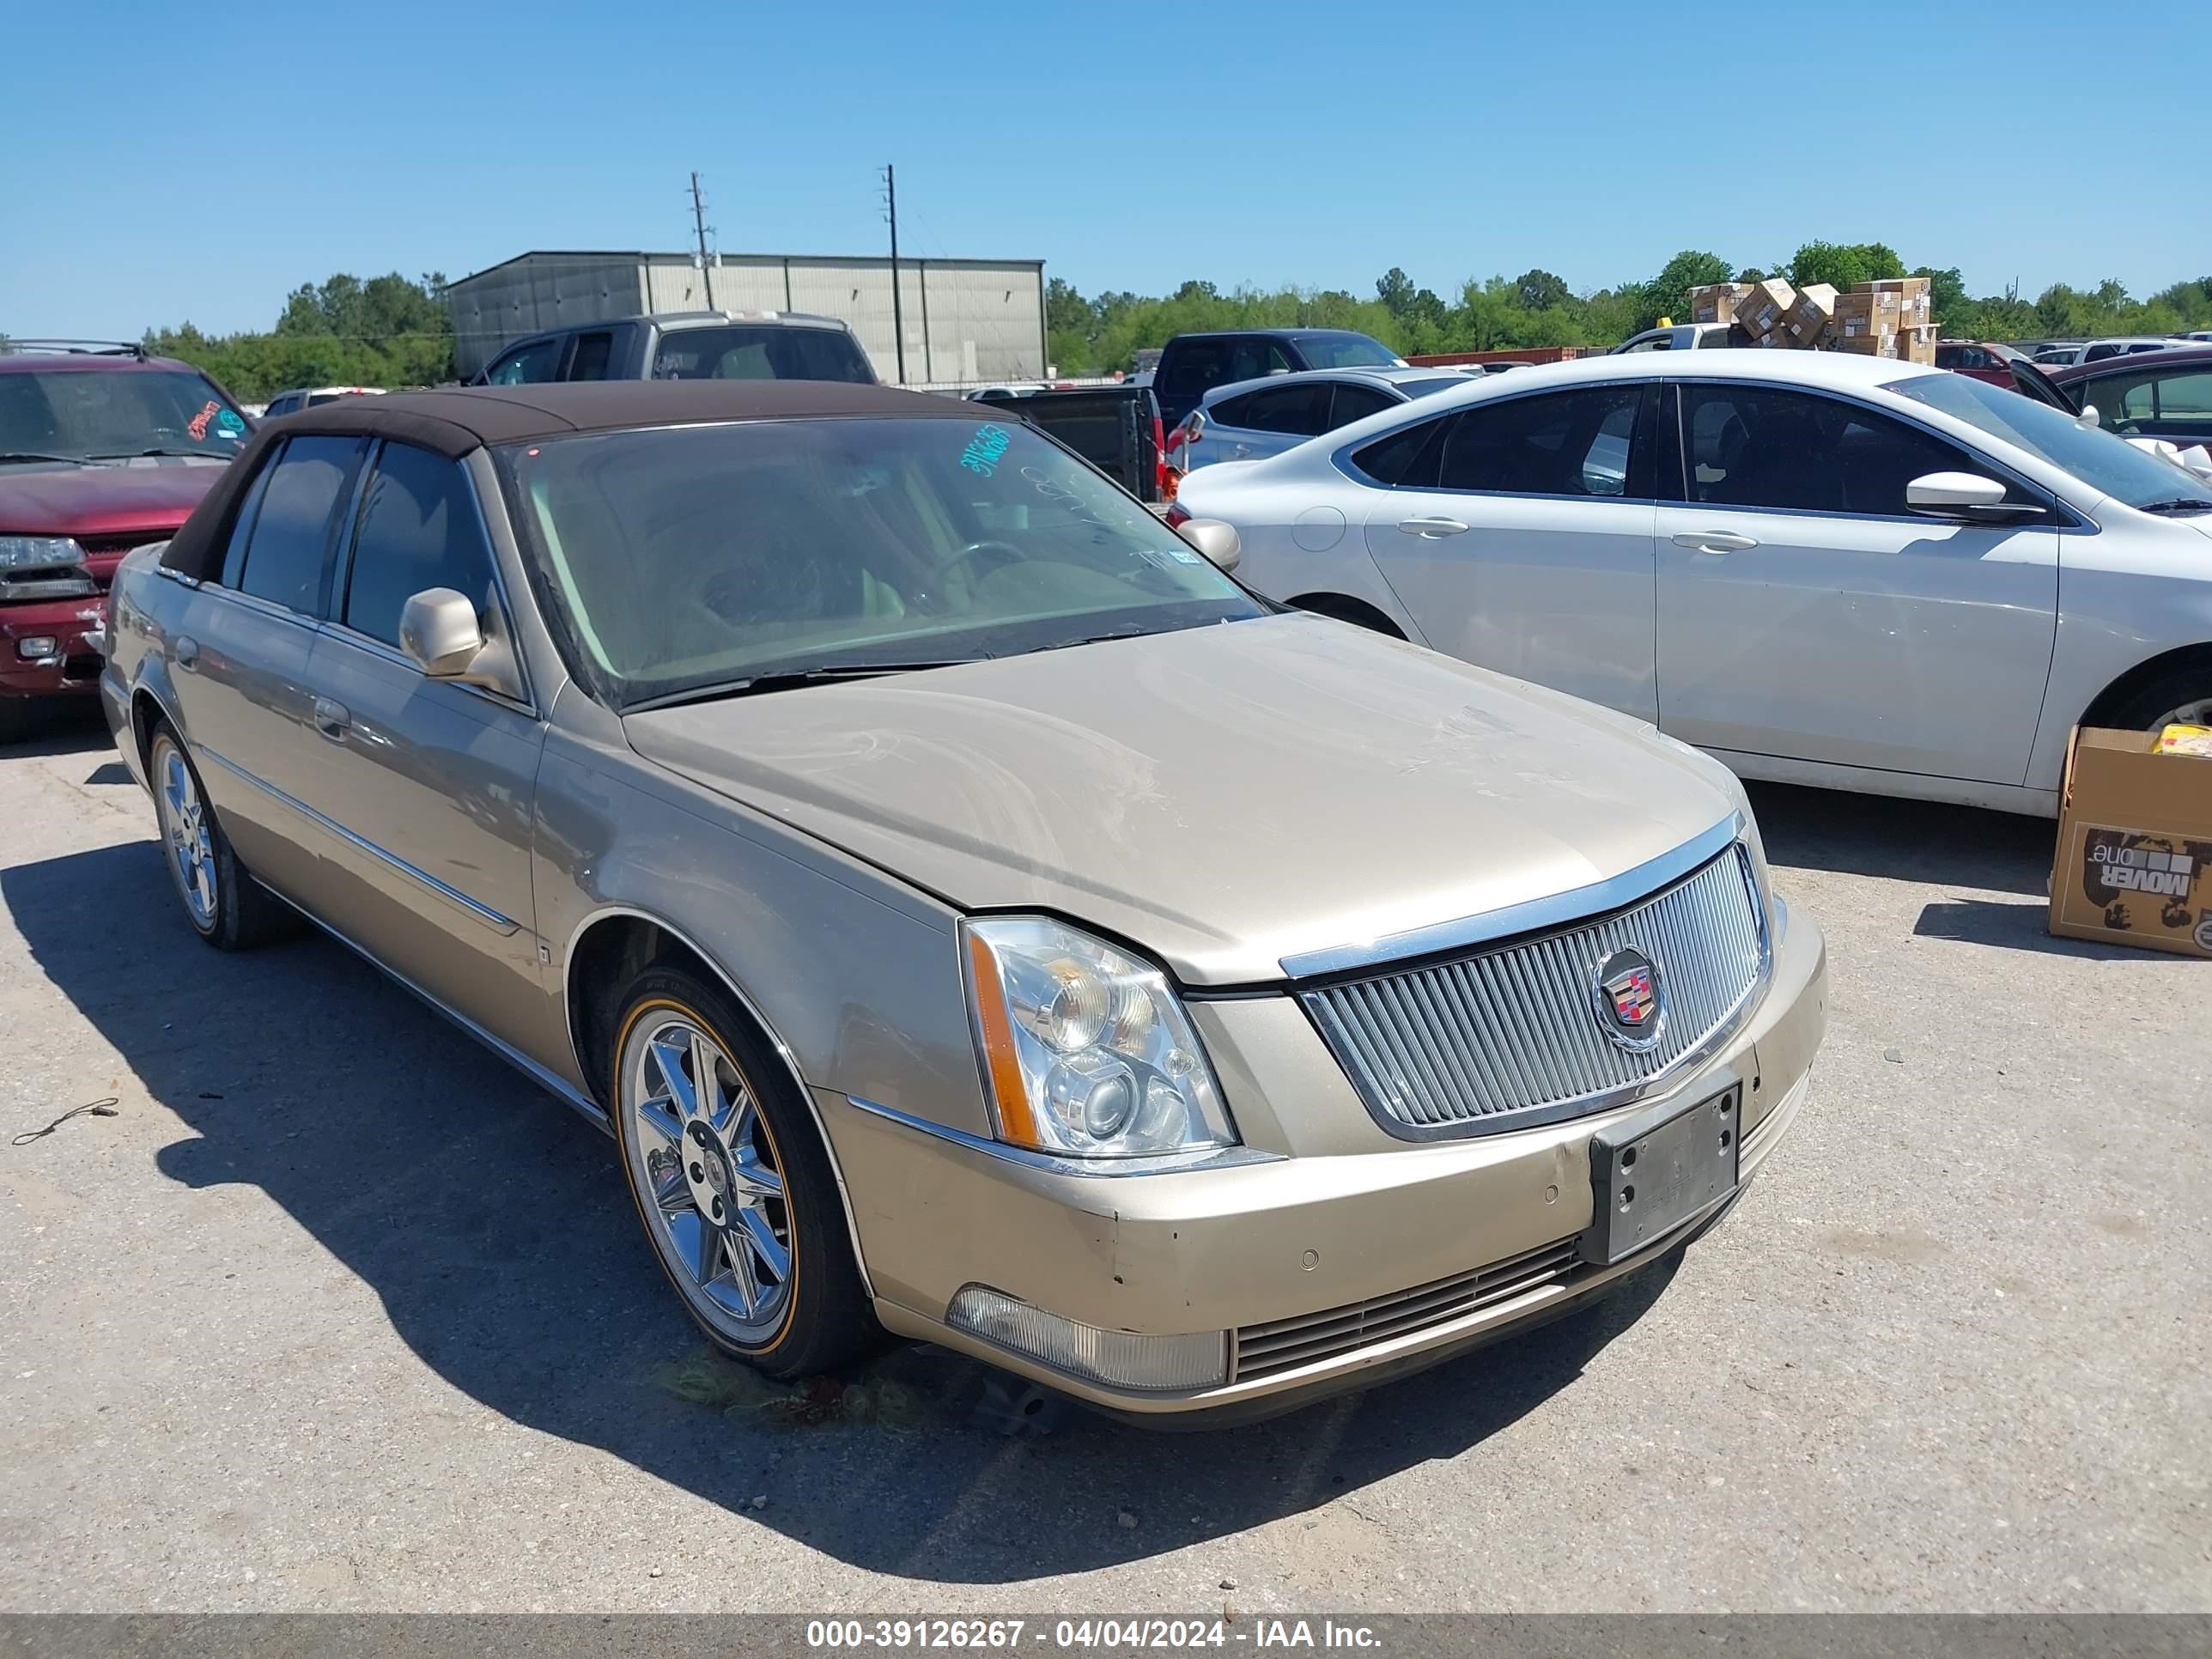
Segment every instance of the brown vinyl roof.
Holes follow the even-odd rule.
[[[975,417],[975,409],[957,399],[877,386],[789,380],[698,380],[586,382],[453,388],[336,400],[267,423],[267,429],[287,434],[320,433],[380,436],[415,443],[456,458],[479,447],[560,436],[574,433],[717,421],[873,416]]]
[[[751,419],[890,416],[989,419],[992,413],[960,399],[882,386],[827,381],[702,380],[674,381],[610,381],[456,388],[342,398],[264,422],[171,542],[161,562],[186,574],[205,578],[219,572],[229,525],[239,500],[270,447],[295,434],[325,434],[379,437],[415,445],[457,459],[482,447],[554,438],[578,433]]]

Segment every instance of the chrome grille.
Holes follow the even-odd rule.
[[[1765,975],[1766,947],[1747,851],[1738,842],[1683,880],[1610,916],[1450,958],[1307,989],[1300,998],[1363,1100],[1387,1129],[1409,1138],[1485,1133],[1572,1116],[1631,1097],[1708,1042],[1746,1006]],[[1656,965],[1667,1001],[1658,1041],[1647,1052],[1631,1052],[1607,1036],[1597,1006],[1595,967],[1612,951],[1639,950]]]
[[[1240,1328],[1235,1332],[1236,1381],[1266,1378],[1440,1324],[1566,1277],[1581,1264],[1577,1241],[1571,1237],[1499,1263],[1419,1286],[1313,1314]]]

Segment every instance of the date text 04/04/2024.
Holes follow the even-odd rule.
[[[1297,1619],[1260,1619],[1249,1632],[1225,1619],[1121,1618],[1062,1619],[1053,1622],[1011,1619],[820,1620],[808,1622],[805,1639],[810,1649],[830,1650],[867,1649],[1018,1649],[1025,1644],[1048,1644],[1057,1649],[1091,1650],[1223,1648],[1233,1643],[1260,1648],[1316,1648],[1373,1650],[1379,1644],[1370,1626]]]

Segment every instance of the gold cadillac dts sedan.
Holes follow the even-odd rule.
[[[212,945],[239,949],[307,917],[610,1130],[651,1248],[691,1316],[724,1350],[786,1377],[837,1364],[888,1332],[960,1349],[1112,1412],[1161,1421],[1254,1416],[1413,1369],[1563,1310],[1686,1242],[1723,1212],[1790,1128],[1825,1024],[1822,936],[1773,895],[1749,806],[1728,771],[1637,721],[1334,621],[1280,610],[1236,584],[1234,532],[1200,520],[1176,532],[1044,435],[953,400],[838,384],[724,381],[509,386],[346,400],[267,423],[173,542],[127,559],[114,585],[103,702],[124,760],[149,788],[184,914]]]

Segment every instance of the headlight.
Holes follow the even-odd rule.
[[[85,564],[83,550],[73,538],[0,536],[0,599],[31,599],[87,597],[98,590]]]
[[[82,568],[84,556],[81,545],[71,538],[57,537],[0,536],[0,570]]]
[[[1177,998],[1158,969],[1076,929],[1047,918],[988,918],[965,924],[963,943],[970,1009],[981,1069],[1001,1140],[1060,1156],[1113,1158],[1178,1152],[1234,1145],[1235,1138],[1208,1063]]]

